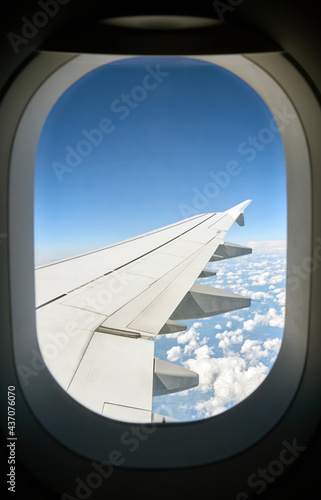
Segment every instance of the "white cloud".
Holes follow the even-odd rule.
[[[220,340],[219,345],[218,345],[221,349],[225,350],[232,344],[237,344],[243,342],[244,337],[243,337],[241,328],[236,329],[238,330],[232,331],[228,331],[226,330],[222,333],[220,333],[216,334],[216,338]]]
[[[191,355],[195,349],[196,349],[201,345],[194,339],[192,339],[184,348],[184,354],[187,355]]]
[[[263,342],[258,340],[252,339],[247,339],[242,346],[240,353],[244,355],[244,356],[250,363],[252,365],[256,365],[258,361],[262,358],[266,358],[271,355],[271,351],[278,354],[281,344],[281,339],[277,338],[271,339],[271,338]]]
[[[252,267],[257,268],[263,267],[266,268],[266,266],[270,263],[268,262],[270,261],[266,260],[261,261],[252,263]],[[249,274],[253,274],[259,271],[256,269],[249,271]],[[260,271],[263,272],[265,271]]]
[[[215,327],[215,329],[222,329],[222,326],[220,324],[216,324]]]
[[[240,316],[238,315],[233,315],[230,317],[234,320],[238,321],[242,321],[245,319]]]
[[[266,299],[270,299],[273,297],[268,293],[270,292],[265,292],[261,291],[255,292],[248,290],[246,290],[246,292],[247,296],[254,300],[258,300],[259,301],[263,299],[266,300]]]
[[[204,344],[209,339],[206,337],[200,342],[200,333],[196,329],[202,327],[202,322],[194,322],[192,326],[185,332],[177,332],[174,334],[170,334],[166,336],[169,338],[176,338],[178,344],[186,344],[183,351],[184,355],[191,355],[195,349]],[[173,346],[167,353],[167,358],[171,361],[175,361],[181,358],[182,351],[180,346],[174,346],[177,348],[175,351]]]
[[[254,293],[252,292],[251,291],[244,287],[238,287],[237,292],[237,293],[247,297],[250,297],[251,293]]]
[[[255,313],[253,319],[250,319],[244,322],[243,326],[244,330],[251,331],[259,324],[268,325],[271,327],[280,327],[280,328],[284,327],[284,317],[285,309],[283,306],[279,315],[275,308],[270,308],[266,314]]]
[[[172,362],[174,362],[181,358],[181,347],[179,346],[174,346],[169,350],[167,352],[167,359]]]
[[[179,344],[180,343],[184,343],[189,341],[189,338],[192,338],[196,333],[196,328],[198,328],[202,327],[202,322],[194,322],[191,328],[185,332],[177,332],[169,334],[165,334],[167,339],[172,338],[176,338]]]
[[[197,390],[204,393],[212,392],[212,395],[206,400],[198,401],[195,406],[199,418],[204,418],[212,416],[227,410],[230,406],[238,403],[248,396],[263,382],[269,371],[268,367],[261,360],[267,358],[273,353],[274,355],[271,361],[275,359],[281,345],[281,340],[278,338],[270,338],[264,342],[256,340],[247,339],[243,344],[239,355],[231,352],[225,357],[216,358],[212,357],[212,350],[209,346],[205,345],[195,350],[195,358],[185,362],[184,366],[198,373],[200,382]],[[225,336],[232,332],[225,332],[217,334],[217,336]],[[233,333],[239,333],[240,330]]]
[[[285,305],[286,297],[286,293],[287,292],[283,291],[281,292],[276,295],[276,299],[280,305]]]
[[[179,333],[181,334],[177,337],[177,342],[180,344],[185,344],[189,342],[194,339],[195,341],[199,336],[194,327],[191,327],[189,330],[183,333]]]
[[[267,299],[272,298],[270,294],[267,292],[260,291],[258,292],[254,292],[251,296],[252,299],[255,300]]]
[[[267,284],[270,280],[267,278],[269,277],[271,273],[268,271],[262,271],[253,276],[251,276],[252,282],[252,286],[261,286]]]
[[[257,364],[258,360],[262,358],[266,358],[269,354],[268,349],[262,349],[261,343],[257,340],[247,339],[244,343],[240,351],[250,363],[251,364]]]
[[[286,250],[286,240],[270,240],[266,241],[251,241],[246,244],[254,250],[261,251],[282,250]]]
[[[246,361],[239,356],[230,356],[225,358],[199,359],[190,360],[186,364],[187,367],[199,373],[200,377],[200,389],[205,392],[212,388],[214,395],[205,401],[199,401],[196,405],[196,409],[200,417],[206,418],[215,415],[224,411],[232,404],[234,405],[241,401],[254,391],[262,382],[268,373],[268,368],[261,362],[254,366],[247,367]]]
[[[284,280],[284,276],[278,275],[277,275],[270,278],[269,283],[274,284],[280,283]]]
[[[269,350],[279,352],[281,345],[282,341],[278,338],[273,338],[275,339],[269,339],[264,342],[264,347]]]

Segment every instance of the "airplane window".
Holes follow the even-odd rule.
[[[38,146],[35,170],[34,231],[37,331],[40,348],[49,369],[60,385],[82,404],[104,415],[128,421],[191,421],[212,417],[233,407],[254,391],[268,375],[277,357],[282,342],[286,300],[286,164],[280,131],[291,121],[291,115],[282,109],[271,110],[251,86],[227,69],[199,58],[177,57],[135,57],[121,59],[98,67],[79,79],[66,90],[52,108],[43,127]],[[184,281],[196,271],[196,255],[209,243],[200,229],[206,218],[203,214],[214,217],[211,238],[218,238],[216,248],[195,275],[196,285],[214,287],[219,304],[223,293],[240,295],[251,300],[207,312],[188,306],[180,314],[176,297],[183,293],[182,302],[193,285]],[[227,230],[218,215],[246,201],[253,200]],[[143,365],[145,370],[136,379],[130,375]],[[122,377],[129,382],[127,388],[117,389]],[[92,384],[102,376],[99,387],[85,387],[84,382]],[[107,386],[113,386],[118,394],[103,393]],[[112,342],[106,348],[103,344],[108,335]]]

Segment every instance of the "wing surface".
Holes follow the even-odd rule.
[[[224,241],[225,234],[235,221],[244,225],[243,213],[250,199],[225,212],[202,214],[99,250],[35,269],[37,331],[40,348],[49,369],[60,385],[74,398],[94,411],[121,420],[146,422],[160,418],[152,414],[152,396],[174,392],[196,386],[199,382],[197,374],[174,364],[155,359],[153,338],[158,335],[184,330],[185,326],[176,320],[206,317],[250,306],[250,298],[194,282],[200,277],[207,277],[214,273],[204,269],[207,263],[250,253],[251,249]]]

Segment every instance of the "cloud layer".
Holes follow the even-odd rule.
[[[191,420],[210,417],[227,410],[244,399],[260,385],[268,374],[280,350],[283,333],[285,310],[285,277],[286,261],[285,246],[278,242],[271,242],[267,245],[263,242],[251,242],[252,247],[259,250],[250,255],[206,266],[218,272],[215,277],[200,281],[209,285],[239,293],[252,299],[252,307],[209,318],[185,322],[188,326],[187,331],[162,336],[155,344],[155,355],[199,373],[199,387],[181,393],[154,398],[154,411],[162,412],[183,420]]]

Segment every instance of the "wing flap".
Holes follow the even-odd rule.
[[[153,279],[140,275],[133,275],[129,272],[122,272],[122,282],[119,282],[113,273],[98,282],[93,286],[87,286],[70,295],[62,299],[62,303],[68,306],[82,309],[93,312],[97,312],[107,317],[113,314],[138,297],[153,283]],[[114,327],[119,328],[120,326],[115,324]]]
[[[37,311],[36,319],[37,321],[37,331],[40,350],[48,368],[51,373],[60,385],[67,390],[77,368],[91,340],[94,331],[105,318],[97,313],[89,312],[79,309],[71,308],[67,307],[60,303],[53,303]]]
[[[68,391],[71,396],[80,401],[85,401],[87,407],[101,414],[105,404],[111,404],[131,407],[151,412],[152,406],[153,363],[154,355],[154,343],[140,338],[134,339],[126,337],[95,332],[91,341],[69,386]]]

